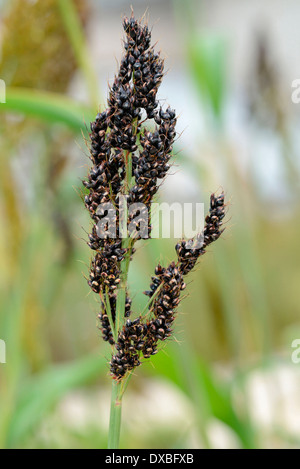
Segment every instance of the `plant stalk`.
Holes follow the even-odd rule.
[[[114,380],[113,379],[112,386],[111,402],[110,417],[109,429],[108,442],[108,449],[118,449],[119,447],[120,432],[121,424],[122,399],[121,390],[121,383]]]
[[[131,375],[126,378],[126,383],[113,380],[112,384],[110,417],[108,443],[108,449],[118,449],[119,445],[121,422],[122,399],[125,389],[124,383],[127,386],[130,377]],[[133,240],[127,237],[123,239],[122,246],[123,248],[127,249],[125,257],[121,264],[121,282],[117,294],[116,315],[114,333],[115,342],[116,341],[119,333],[123,326],[125,313],[126,290],[128,279],[128,274],[129,266],[133,245]],[[132,176],[132,155],[128,152],[125,159],[126,173],[126,182],[125,193],[129,194]],[[127,219],[127,210],[126,212],[126,221]],[[126,223],[126,231],[127,229],[127,221]]]

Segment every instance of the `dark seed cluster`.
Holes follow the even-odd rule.
[[[140,365],[140,356],[147,358],[157,353],[158,341],[163,341],[172,335],[172,327],[175,317],[175,311],[179,304],[181,291],[185,289],[184,276],[193,269],[199,257],[205,253],[205,248],[214,241],[218,239],[224,230],[220,228],[225,215],[224,194],[217,196],[213,194],[211,195],[209,212],[202,235],[204,241],[201,247],[196,249],[191,248],[195,240],[182,241],[175,246],[178,259],[177,263],[173,262],[166,269],[160,265],[157,266],[148,291],[144,292],[152,301],[149,306],[150,319],[143,323],[143,318],[139,317],[135,323],[139,326],[132,329],[132,322],[128,321],[121,332],[116,345],[117,352],[111,359],[111,375],[118,380],[122,379],[127,372]]]
[[[132,16],[130,19],[124,18],[123,25],[127,37],[124,45],[126,53],[121,65],[121,73],[126,83],[131,77],[131,73],[134,81],[135,101],[136,108],[143,108],[146,112],[148,118],[153,118],[155,110],[158,104],[156,97],[157,91],[163,76],[164,63],[159,54],[155,52],[153,47],[150,48],[151,40],[151,34],[147,25],[143,25]]]
[[[198,258],[206,252],[206,247],[219,238],[224,230],[225,229],[220,227],[222,226],[222,221],[225,216],[224,195],[223,192],[221,195],[217,196],[213,193],[210,198],[210,206],[209,213],[206,217],[204,230],[201,234],[203,241],[200,244],[200,236],[195,240],[191,240],[187,241],[183,240],[175,246],[179,262],[179,270],[185,275],[193,269],[196,263]],[[201,246],[193,248],[194,241],[198,242],[195,245],[201,244]]]
[[[127,371],[129,371],[140,365],[139,352],[144,346],[145,325],[141,323],[141,318],[138,318],[132,321],[129,318],[122,330],[119,334],[116,346],[117,353],[111,358],[110,367],[113,377],[119,379],[123,377]]]
[[[119,72],[110,89],[107,109],[97,115],[95,121],[91,123],[90,143],[90,155],[93,165],[89,172],[87,179],[83,183],[88,192],[84,200],[86,206],[94,223],[89,239],[88,246],[97,253],[91,263],[88,284],[94,292],[101,295],[108,293],[111,304],[112,317],[115,317],[115,292],[120,282],[120,264],[126,252],[122,247],[122,240],[114,227],[112,233],[109,226],[104,226],[104,234],[96,230],[96,226],[101,217],[97,212],[99,205],[107,203],[113,203],[115,208],[115,215],[111,218],[115,226],[119,226],[118,195],[124,191],[125,181],[125,166],[128,153],[134,154],[138,149],[136,142],[143,108],[149,118],[154,116],[154,110],[157,106],[156,95],[163,73],[163,60],[150,47],[151,35],[148,27],[135,20],[133,16],[129,19],[125,18],[123,24],[126,35],[124,47],[125,51],[120,65]],[[99,316],[104,339],[113,342],[109,321],[102,301],[102,312]],[[129,203],[131,198],[135,199],[135,189],[127,198]],[[126,309],[125,316],[129,315],[130,311]]]
[[[164,61],[151,45],[151,34],[147,25],[135,19],[133,15],[129,18],[124,18],[123,27],[126,35],[124,43],[124,54],[120,64],[119,70],[109,91],[108,108],[97,115],[95,121],[91,123],[90,144],[90,157],[93,165],[83,183],[87,190],[84,201],[94,223],[89,239],[88,245],[96,253],[91,263],[88,283],[92,290],[103,298],[107,293],[111,303],[112,318],[114,318],[116,304],[114,296],[120,282],[121,264],[127,252],[122,246],[122,239],[118,230],[119,224],[119,194],[126,195],[127,203],[143,202],[150,206],[150,202],[158,187],[158,179],[164,178],[169,168],[168,164],[175,135],[176,116],[174,111],[169,108],[165,111],[158,107],[157,92],[163,76]],[[129,236],[133,231],[136,235],[139,231],[143,232],[143,225],[147,222],[146,230],[150,234],[151,224],[147,214],[140,212],[128,215],[128,226]],[[109,321],[102,300],[102,311],[99,317],[104,339],[113,342]],[[142,111],[150,119],[154,119],[155,129],[151,132],[141,127]],[[113,216],[109,213],[111,209],[104,213],[98,211],[99,207],[109,203],[113,204]],[[107,224],[99,228],[99,222],[105,215],[111,215],[112,226]],[[130,154],[132,164],[132,174],[126,175],[126,163]],[[140,148],[138,148],[137,139],[140,135]],[[127,310],[125,315],[131,314]],[[133,247],[131,253],[135,252]]]
[[[132,200],[135,202],[142,202],[148,205],[151,201],[158,188],[158,179],[164,179],[169,168],[168,162],[171,156],[172,147],[176,134],[175,130],[176,120],[175,111],[169,108],[166,111],[160,110],[155,117],[155,121],[159,124],[154,132],[145,130],[141,136],[140,141],[142,148],[141,154],[133,159],[134,167],[134,174],[136,183],[131,191]]]
[[[149,290],[145,293],[149,298],[147,317],[139,316],[136,320],[129,319],[131,312],[131,301],[126,289],[124,326],[115,331],[118,292],[125,294],[120,288],[124,288],[123,268],[134,252],[134,242],[145,229],[149,237],[151,231],[150,208],[152,200],[168,171],[175,138],[176,114],[170,107],[162,110],[157,99],[157,93],[163,77],[164,61],[151,45],[151,34],[147,24],[136,20],[133,15],[122,22],[125,33],[124,50],[118,73],[109,89],[108,108],[97,115],[95,121],[90,124],[90,158],[93,164],[84,183],[86,190],[84,202],[93,222],[88,244],[94,254],[90,267],[88,283],[93,292],[100,296],[101,311],[98,317],[104,340],[114,346],[114,352],[110,362],[110,370],[113,378],[119,380],[140,364],[141,360],[157,353],[159,341],[163,341],[171,336],[176,309],[180,301],[180,293],[186,287],[183,278],[195,265],[198,258],[205,252],[205,248],[219,237],[223,231],[221,227],[224,216],[224,195],[211,195],[210,208],[203,234],[204,241],[201,246],[193,244],[198,240],[181,241],[176,247],[178,260],[167,267],[157,266]],[[121,196],[130,205],[142,202],[144,207],[128,213],[127,224],[129,236],[135,233],[135,239],[125,244],[118,224],[121,218]],[[144,126],[144,122],[152,119],[151,129]]]
[[[157,265],[155,272],[156,276],[152,278],[153,280],[152,284],[159,288],[159,293],[153,301],[151,308],[152,317],[146,321],[141,316],[133,321],[128,320],[119,335],[116,347],[117,353],[112,357],[111,364],[111,372],[114,378],[121,379],[127,372],[140,365],[140,354],[146,359],[157,353],[157,344],[159,340],[163,341],[172,335],[172,324],[174,320],[174,311],[179,303],[180,292],[185,288],[182,275],[173,261],[167,269]],[[152,288],[150,297],[154,292],[155,288]]]

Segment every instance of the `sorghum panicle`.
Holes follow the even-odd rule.
[[[119,332],[115,344],[109,317],[115,324],[117,299],[117,293],[121,280],[121,264],[127,256],[134,253],[134,239],[130,248],[124,246],[119,230],[120,212],[120,194],[130,203],[142,202],[147,211],[159,187],[160,181],[166,176],[176,134],[176,112],[169,107],[164,110],[158,105],[157,92],[163,77],[164,61],[151,45],[151,34],[147,25],[132,17],[124,19],[123,26],[126,36],[124,43],[124,54],[120,64],[119,70],[109,91],[108,108],[97,115],[95,121],[91,123],[90,144],[90,157],[93,165],[86,179],[83,183],[89,193],[85,197],[85,205],[89,212],[94,224],[90,235],[88,245],[95,253],[91,263],[88,283],[92,290],[101,297],[101,310],[99,317],[104,340],[115,346],[110,365],[111,376],[118,380],[123,378],[127,372],[140,365],[141,357],[148,358],[158,352],[158,341],[163,341],[172,335],[172,328],[181,292],[185,287],[183,277],[192,270],[200,256],[205,253],[205,248],[219,237],[223,231],[221,227],[224,216],[224,194],[211,196],[209,213],[207,217],[203,235],[204,242],[199,249],[199,242],[194,249],[193,244],[197,240],[182,241],[176,245],[177,259],[166,268],[157,265],[149,291],[145,292],[150,301],[146,317],[140,316],[133,320],[129,319],[131,312],[131,301],[126,290],[124,317],[128,318]],[[113,203],[116,232],[111,233],[106,225],[102,237],[96,227],[102,215],[97,212],[100,204]],[[154,128],[150,130],[141,125],[148,119],[153,119]],[[133,218],[132,214],[126,221],[130,222]]]

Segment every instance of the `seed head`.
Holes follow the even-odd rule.
[[[165,110],[158,103],[157,93],[163,77],[164,61],[151,45],[151,34],[147,24],[135,19],[133,15],[129,18],[124,17],[123,26],[125,34],[124,49],[117,75],[109,89],[108,108],[98,114],[90,126],[90,156],[92,167],[83,183],[86,189],[84,202],[93,222],[88,244],[94,254],[90,267],[88,283],[93,292],[100,296],[101,308],[99,318],[103,339],[115,347],[110,363],[111,376],[119,381],[129,372],[141,364],[141,360],[157,353],[159,344],[172,336],[174,322],[181,292],[185,287],[184,278],[194,267],[199,257],[204,254],[207,246],[219,238],[223,231],[222,224],[225,213],[224,194],[211,195],[209,211],[203,233],[190,240],[182,240],[176,245],[177,261],[172,261],[168,267],[157,266],[149,288],[145,293],[149,298],[147,313],[131,320],[131,300],[126,289],[123,327],[116,331],[117,300],[122,278],[122,266],[132,258],[137,237],[131,240],[130,246],[124,244],[119,228],[114,229],[107,223],[102,224],[100,230],[98,222],[103,219],[98,210],[101,204],[111,204],[106,212],[112,211],[112,226],[120,226],[120,195],[126,198],[127,203],[143,203],[144,207],[137,216],[130,214],[127,220],[128,224],[135,229],[141,226],[145,213],[149,214],[150,206],[162,180],[167,174],[176,134],[176,112],[169,107]],[[147,220],[149,233],[151,230],[151,220]],[[151,119],[151,128],[144,123]]]

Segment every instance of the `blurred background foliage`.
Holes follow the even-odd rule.
[[[175,338],[156,356],[137,370],[125,397],[121,447],[170,448],[215,447],[223,448],[300,447],[300,422],[296,418],[299,407],[299,366],[291,362],[291,342],[300,335],[299,308],[299,145],[296,131],[299,115],[290,103],[290,85],[281,77],[281,65],[266,29],[252,34],[251,49],[243,52],[248,79],[238,83],[231,64],[236,40],[226,21],[220,26],[217,12],[221,2],[174,1],[149,3],[150,24],[161,18],[153,30],[154,38],[161,40],[169,68],[160,95],[175,107],[181,93],[189,93],[178,111],[185,129],[174,151],[174,173],[161,191],[161,200],[198,201],[208,202],[210,192],[223,187],[229,202],[227,229],[223,237],[204,258],[188,283],[188,293],[180,307]],[[0,364],[0,447],[65,448],[106,447],[110,385],[107,362],[109,350],[101,340],[96,321],[99,305],[89,290],[84,277],[87,273],[90,255],[86,242],[89,221],[81,199],[81,179],[85,176],[89,162],[86,144],[89,122],[105,103],[108,73],[110,80],[117,68],[109,68],[115,57],[121,58],[114,44],[121,44],[121,13],[131,14],[126,2],[67,0],[1,0],[0,77],[7,85],[6,103],[0,105],[0,338],[6,342],[7,364]],[[139,312],[145,303],[143,296],[157,260],[166,263],[174,258],[174,240],[161,239],[140,243],[130,270],[130,286],[135,311]],[[148,6],[142,1],[132,3],[136,14],[140,17]],[[239,7],[245,17],[251,16],[245,4]],[[231,0],[229,9],[234,12],[235,2]],[[232,116],[235,112],[235,126],[232,130]]]

